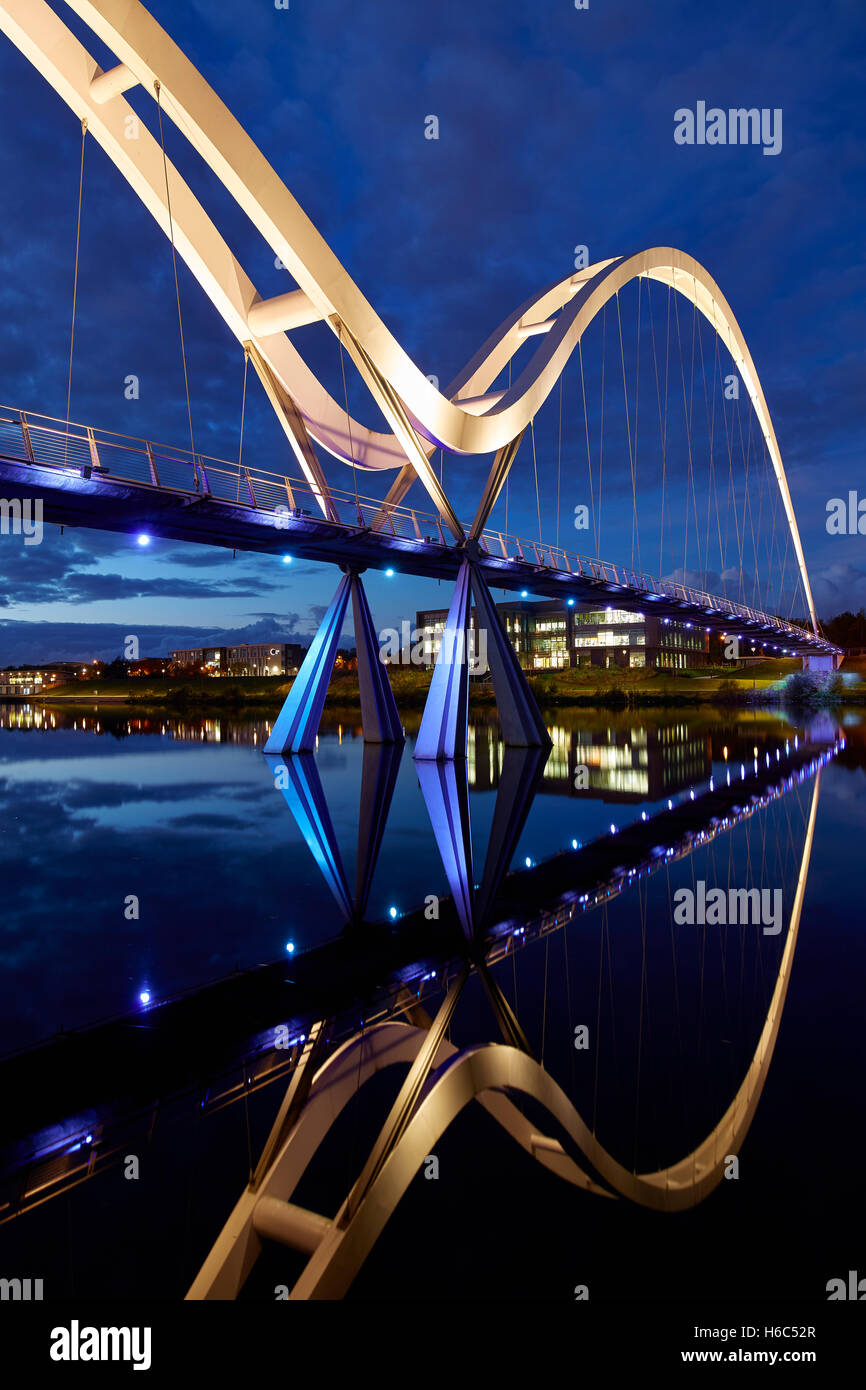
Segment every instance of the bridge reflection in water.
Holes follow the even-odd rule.
[[[191,1299],[237,1298],[263,1250],[276,1247],[297,1262],[291,1298],[332,1298],[344,1295],[412,1180],[463,1107],[475,1100],[526,1153],[566,1182],[596,1196],[618,1197],[667,1213],[702,1202],[722,1180],[750,1128],[771,1061],[790,978],[813,839],[822,767],[841,745],[785,740],[723,750],[729,766],[716,777],[711,736],[689,732],[686,720],[649,732],[635,727],[586,742],[579,733],[554,730],[552,750],[504,748],[491,727],[476,728],[468,761],[415,764],[452,897],[442,913],[458,923],[463,947],[403,969],[390,1006],[340,1043],[328,1016],[309,1019],[295,1037],[296,1059],[282,1103],[251,1178],[187,1295]],[[355,886],[351,892],[313,755],[268,759],[274,778],[347,922],[361,925],[403,746],[367,744],[364,755]],[[513,873],[513,858],[537,787],[571,793],[576,766],[591,769],[589,792],[612,799],[668,798],[662,810],[595,842]],[[304,1178],[346,1111],[362,1102],[365,1087],[386,1068],[400,1068],[394,1099],[361,1170],[327,1216],[300,1203]],[[687,883],[703,874],[707,886],[777,887],[784,901],[784,923],[740,920],[721,927],[676,928],[672,908],[678,866],[691,863]],[[537,937],[545,937],[543,984],[525,1032],[515,978],[511,1001],[501,963]],[[562,929],[597,906],[602,909],[594,969],[569,978],[572,938]],[[482,870],[475,873],[469,787],[497,792]],[[463,1043],[459,1005],[481,985],[496,1043],[471,1036]],[[676,1069],[676,1084],[697,1089],[682,1113],[651,1084]],[[621,893],[631,898],[631,929],[613,939],[607,908]],[[637,1126],[643,1098],[649,1093],[657,1113],[649,1145]],[[637,1071],[623,1080],[624,1039],[632,1042]],[[621,946],[637,951],[639,970],[621,972]],[[613,1072],[604,1046],[617,1029],[621,1037]],[[550,966],[551,936],[562,935],[563,962]],[[600,1101],[607,1086],[619,1113],[611,1118]],[[631,1010],[613,999],[624,978]],[[428,898],[423,916],[438,919],[440,904]],[[548,1033],[548,1014],[557,1019],[555,1047]],[[575,1076],[584,1049],[591,1061]],[[708,1039],[721,1054],[708,1057]]]
[[[391,1209],[412,1175],[417,1135],[424,1134],[422,1161],[433,1151],[435,1127],[471,1094],[532,1158],[587,1192],[613,1194],[666,1211],[702,1199],[719,1179],[721,1161],[741,1143],[766,1075],[793,954],[822,765],[845,745],[826,716],[798,733],[778,715],[635,714],[593,711],[559,716],[550,750],[503,749],[496,722],[475,722],[466,762],[414,765],[450,892],[429,904],[429,866],[418,870],[418,908],[384,924],[366,919],[380,849],[387,840],[395,782],[411,768],[402,745],[364,745],[353,875],[341,833],[352,813],[331,816],[315,754],[267,758],[269,771],[347,924],[340,937],[297,954],[287,977],[285,957],[104,1025],[68,1034],[0,1062],[0,1084],[12,1096],[1,1153],[0,1222],[9,1220],[117,1164],[173,1127],[181,1151],[192,1125],[242,1103],[263,1145],[249,1188],[190,1291],[193,1297],[251,1297],[274,1250],[296,1262],[296,1296],[345,1289],[379,1229],[364,1213]],[[160,712],[38,710],[21,705],[0,708],[0,725],[42,737],[49,728],[114,738],[130,735],[264,747],[267,720],[176,718]],[[702,879],[713,885],[779,886],[785,903],[779,934],[765,935],[760,926],[682,927],[672,917],[674,891]],[[375,1156],[352,1187],[320,1196],[315,1184],[330,1174],[329,1146],[349,1142],[341,1127],[377,1113],[362,1077],[394,1080],[395,1110],[384,1114]],[[556,803],[566,798],[636,805],[609,833],[579,842],[565,836]],[[279,1083],[288,1088],[275,1123],[269,1101]],[[220,1213],[211,1213],[196,1259],[204,1255]],[[588,1047],[577,1050],[575,1027],[588,1026]],[[539,828],[563,850],[540,850]],[[590,769],[586,788],[576,788],[575,772]],[[300,906],[283,896],[285,917]],[[337,724],[337,740],[358,732]],[[401,1067],[415,1079],[400,1090]]]
[[[613,720],[605,731],[577,728],[555,723],[548,727],[553,745],[543,769],[544,791],[629,803],[659,800],[710,776],[713,741],[705,728],[695,727],[685,718],[676,722],[650,727],[622,721],[618,728]],[[470,725],[467,756],[470,787],[480,791],[497,787],[507,749],[496,724]]]
[[[602,711],[558,715],[549,750],[505,748],[495,720],[473,722],[466,761],[410,764],[403,744],[363,745],[354,865],[345,848],[346,807],[331,814],[316,754],[254,759],[286,805],[346,925],[340,937],[296,954],[287,980],[286,957],[96,1028],[81,1030],[0,1062],[0,1085],[17,1099],[7,1116],[18,1128],[1,1154],[0,1221],[9,1220],[113,1166],[171,1128],[182,1151],[191,1126],[241,1105],[249,1130],[250,1172],[237,1172],[227,1152],[223,1215],[242,1182],[247,1187],[189,1290],[189,1298],[253,1297],[277,1254],[296,1298],[340,1295],[348,1288],[414,1175],[470,1100],[536,1162],[583,1192],[669,1212],[704,1201],[744,1141],[770,1065],[794,955],[823,765],[843,752],[845,741],[826,715],[797,730],[777,715]],[[0,725],[42,738],[50,728],[115,738],[133,735],[264,748],[268,720],[175,717],[159,712],[39,710],[23,705],[0,708]],[[417,907],[384,924],[367,918],[380,852],[408,803],[391,799],[413,765],[449,890],[447,897],[428,894],[429,867],[419,867]],[[784,909],[770,932],[754,921],[690,927],[674,920],[675,893],[703,881],[711,887],[779,888]],[[617,825],[599,836],[599,807],[585,844],[562,833],[565,798],[617,805]],[[359,1120],[373,1131],[352,1172],[344,1158]],[[211,1214],[194,1262],[204,1256],[220,1216]],[[272,1097],[279,1084],[286,1089],[274,1119]],[[283,888],[284,918],[297,907]],[[337,724],[337,741],[360,731]]]

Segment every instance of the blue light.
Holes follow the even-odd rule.
[[[389,907],[389,914],[392,919],[396,919],[398,915],[398,909],[394,906]]]
[[[282,563],[287,564],[292,563],[292,555],[284,555],[282,558]]]
[[[394,572],[393,568],[388,568],[385,572],[386,577],[393,577],[395,572]]]
[[[579,847],[579,843],[577,839],[573,839],[571,843],[572,843],[572,848],[576,851]]]
[[[525,862],[526,867],[528,868],[532,867],[532,861],[530,857],[526,857]]]
[[[139,1000],[141,1004],[146,1006],[151,1000],[151,992],[145,989],[139,992]]]
[[[528,597],[528,591],[526,590],[522,590],[521,593],[521,597],[524,598]]]
[[[150,536],[144,533],[138,534],[137,541],[138,545],[144,547],[149,545],[151,540]]]
[[[290,954],[294,953],[295,946],[294,942],[290,940],[286,942],[286,947],[285,945],[286,952]]]
[[[574,598],[569,598],[567,601],[568,606],[574,606],[575,602]]]
[[[610,825],[610,833],[613,834],[617,833],[617,828],[612,822]]]

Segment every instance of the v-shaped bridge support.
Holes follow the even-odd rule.
[[[504,737],[507,746],[548,748],[551,742],[536,702],[481,571],[468,555],[461,564],[431,683],[414,754],[416,761],[437,761],[466,757],[468,728],[468,684],[470,653],[470,602],[474,595],[477,621],[477,648],[475,660],[486,651]]]
[[[324,616],[263,750],[268,754],[295,753],[314,750],[324,703],[336,656],[350,594],[352,598],[364,740],[370,742],[397,742],[403,740],[402,727],[386,671],[380,659],[378,643],[367,599],[358,573],[352,570],[344,575]]]

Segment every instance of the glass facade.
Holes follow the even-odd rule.
[[[572,608],[558,599],[526,602],[507,601],[496,606],[522,666],[528,670],[556,670],[574,667],[683,669],[707,664],[708,640],[703,630],[689,623],[608,607]],[[418,612],[417,627],[433,657],[439,650],[448,610]],[[476,622],[473,610],[472,628]]]

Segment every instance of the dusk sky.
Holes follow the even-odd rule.
[[[293,0],[285,11],[264,0],[153,0],[148,6],[245,127],[417,365],[446,385],[496,326],[525,298],[572,271],[575,245],[587,245],[592,260],[666,244],[691,252],[719,282],[743,328],[764,387],[786,468],[820,616],[866,605],[864,537],[827,535],[826,503],[859,487],[864,496],[863,230],[866,183],[861,122],[866,10],[860,0],[724,4],[594,0],[581,12],[568,0],[441,0],[433,6],[412,0]],[[157,654],[198,640],[309,637],[337,582],[333,569],[156,540],[145,554],[131,537],[47,527],[41,546],[1,535],[0,663],[119,655],[122,634],[138,633],[142,652]],[[11,406],[65,418],[80,145],[79,121],[7,39],[0,37],[0,75],[10,113],[0,136],[0,301],[0,400]],[[169,243],[93,140],[88,142],[70,414],[74,420],[168,443],[189,445]],[[193,278],[182,268],[180,286],[197,448],[216,457],[237,458],[243,352]],[[573,373],[565,381],[571,431],[558,444],[553,400],[538,425],[541,497],[537,508],[531,456],[525,439],[511,485],[510,529],[528,537],[554,530],[587,496],[584,424]],[[293,287],[262,240],[172,128],[167,147],[264,297]],[[770,156],[755,146],[682,146],[674,143],[675,111],[701,101],[709,107],[759,107],[783,112],[781,151]],[[380,628],[448,601],[448,591],[432,582],[368,574],[365,583]],[[633,503],[621,452],[609,466],[600,554],[629,561]],[[285,440],[255,379],[247,399],[244,459],[277,470],[289,467]],[[336,339],[317,326],[297,332],[295,341],[336,397],[342,392]],[[451,458],[443,475],[462,517],[471,517],[489,460]],[[676,550],[676,513],[670,522],[672,553],[661,552],[653,519],[647,571],[695,570]],[[657,474],[646,435],[640,507],[652,512]],[[59,0],[55,5],[104,67],[114,62]],[[375,409],[353,381],[349,400],[357,416],[379,427]],[[155,104],[139,90],[127,98],[155,131]],[[323,454],[331,482],[351,489],[351,471]],[[565,543],[592,555],[596,539],[572,534]],[[140,400],[123,398],[128,374],[140,378]],[[439,117],[439,139],[423,136],[429,114]],[[704,558],[701,580],[726,568]],[[411,500],[430,507],[417,483]]]

